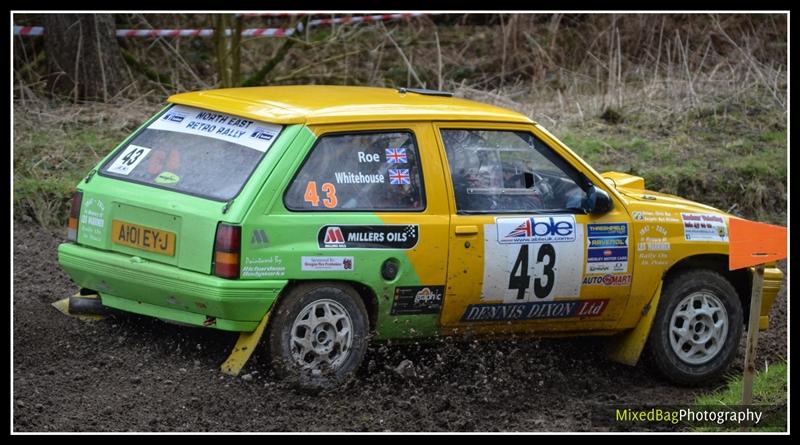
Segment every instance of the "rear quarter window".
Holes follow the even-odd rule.
[[[230,200],[237,195],[281,131],[281,126],[187,106],[175,105],[166,111],[115,153],[100,170],[101,175],[203,197],[220,201]]]
[[[409,131],[389,131],[383,132],[345,133],[322,135],[286,191],[284,202],[288,209],[298,211],[421,211],[425,209],[424,190],[417,146],[413,133]]]

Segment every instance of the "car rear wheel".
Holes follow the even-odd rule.
[[[694,386],[712,382],[723,373],[735,357],[742,333],[743,319],[741,302],[735,288],[721,274],[708,270],[689,270],[675,274],[665,282],[658,308],[649,337],[647,347],[650,360],[665,377],[678,384]]]
[[[285,295],[272,316],[269,339],[270,352],[274,370],[279,376],[287,378],[302,387],[313,388],[330,387],[342,382],[354,372],[362,362],[367,347],[368,321],[363,301],[351,287],[337,283],[310,283],[298,286]]]

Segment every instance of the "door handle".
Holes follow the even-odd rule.
[[[455,229],[455,234],[458,235],[476,235],[478,232],[478,227],[474,225],[467,225],[465,226],[456,226]]]

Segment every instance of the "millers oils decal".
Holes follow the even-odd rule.
[[[410,249],[416,246],[419,238],[419,225],[326,225],[321,228],[317,234],[319,248],[352,248],[375,249]]]

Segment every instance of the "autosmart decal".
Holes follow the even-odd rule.
[[[559,297],[575,298],[579,296],[584,264],[583,225],[575,223],[574,215],[539,215],[531,217],[497,218],[495,224],[484,225],[484,263],[493,267],[484,267],[481,301],[501,301],[507,303],[516,303],[530,301],[549,301]]]
[[[149,126],[148,129],[163,130],[204,136],[238,144],[263,152],[269,149],[280,131],[281,126],[262,122],[258,122],[234,116],[181,105],[175,105]]]
[[[333,257],[303,256],[301,259],[301,271],[350,271],[354,270],[354,257]]]
[[[726,222],[722,216],[710,214],[681,213],[681,218],[683,222],[685,240],[690,241],[705,241],[728,242],[728,232]]]
[[[600,300],[586,300],[564,301],[519,303],[515,304],[481,304],[469,305],[462,316],[461,321],[466,322],[533,320],[561,318],[586,317],[596,317],[602,314],[608,303],[608,299]]]
[[[396,287],[393,303],[391,310],[391,315],[408,315],[437,314],[440,312],[443,300],[444,286],[408,286],[404,287]]]
[[[574,242],[576,238],[576,223],[573,215],[559,216],[540,216],[525,218],[497,218],[496,222],[497,230],[497,242],[501,244],[556,243],[563,242]]]
[[[584,277],[582,285],[592,285],[615,286],[628,286],[631,282],[631,274],[605,274],[607,275],[588,276]]]
[[[416,246],[419,238],[419,225],[327,225],[320,228],[317,237],[319,248],[352,248],[375,249],[410,249]]]
[[[628,272],[628,223],[604,223],[602,224],[587,224],[587,256],[586,273],[591,274],[607,272]]]

